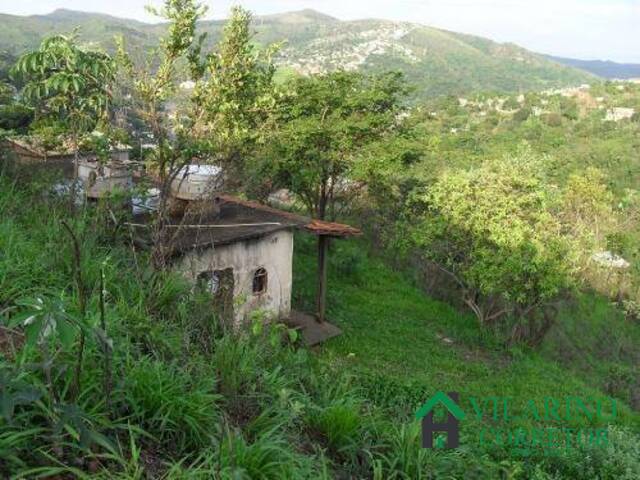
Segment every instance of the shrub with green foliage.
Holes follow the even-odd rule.
[[[560,220],[555,214],[560,202],[555,189],[547,181],[544,160],[525,152],[519,155],[489,162],[479,168],[445,174],[425,193],[416,194],[406,214],[407,247],[417,246],[424,257],[431,261],[459,284],[464,302],[474,313],[483,327],[495,327],[506,332],[510,338],[538,344],[554,320],[544,312],[545,305],[551,305],[567,289],[571,288],[574,250],[572,239],[564,234]],[[517,324],[504,326],[504,319],[510,316],[516,319]],[[535,318],[541,311],[543,318]]]
[[[122,391],[116,392],[129,419],[161,442],[171,446],[177,453],[204,448],[209,444],[220,420],[221,413],[218,403],[221,397],[214,393],[215,378],[212,371],[202,371],[192,375],[165,362],[155,361],[143,357],[126,367],[127,372]]]
[[[18,132],[23,132],[29,125],[33,118],[33,111],[22,104],[15,103],[8,105],[0,105],[0,129],[17,131]]]

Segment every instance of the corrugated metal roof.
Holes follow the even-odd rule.
[[[12,137],[6,139],[10,147],[15,149],[16,147],[23,150],[24,152],[36,157],[50,158],[73,155],[74,153],[72,149],[46,151],[41,145],[31,142],[30,141],[29,137]],[[110,148],[111,153],[130,151],[132,149],[128,145],[118,144],[114,147]],[[81,155],[86,155],[86,152],[81,152]]]
[[[294,213],[281,210],[253,201],[240,199],[236,197],[222,194],[216,197],[223,202],[234,203],[249,208],[279,216],[295,222],[298,226],[311,233],[318,235],[324,235],[336,237],[347,237],[361,235],[361,230],[345,224],[314,219]]]
[[[348,225],[311,219],[302,215],[273,208],[258,202],[240,199],[233,196],[220,194],[215,199],[215,203],[201,202],[189,202],[185,211],[172,215],[167,219],[166,240],[172,254],[176,255],[189,250],[206,248],[259,238],[278,231],[295,228],[317,235],[341,238],[360,235],[361,231]],[[149,227],[155,217],[150,212],[140,213],[134,216],[136,223],[129,224],[143,235],[137,239],[144,244],[149,244]]]

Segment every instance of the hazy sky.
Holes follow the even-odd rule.
[[[476,34],[500,41],[510,41],[538,52],[585,59],[608,59],[616,61],[640,63],[640,0],[321,0],[204,0],[210,8],[209,18],[224,18],[232,4],[241,4],[258,14],[265,14],[310,8],[344,19],[375,18],[410,21],[457,31]],[[0,12],[24,15],[47,13],[57,8],[100,12],[147,21],[155,20],[144,11],[143,5],[150,3],[159,4],[161,0],[0,0]]]

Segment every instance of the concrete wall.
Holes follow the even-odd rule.
[[[253,310],[264,309],[274,316],[281,318],[289,316],[291,308],[293,233],[286,230],[273,233],[261,238],[236,242],[228,245],[223,245],[200,252],[188,252],[178,262],[175,267],[195,283],[202,272],[232,268],[234,280],[234,315],[236,324],[242,324]],[[266,269],[268,276],[267,289],[263,294],[254,295],[252,290],[254,273],[259,268]]]
[[[78,165],[78,177],[84,184],[87,197],[92,198],[102,198],[114,190],[129,191],[133,183],[131,170],[126,166],[120,166],[112,163],[102,166],[97,162],[83,160],[79,160]]]

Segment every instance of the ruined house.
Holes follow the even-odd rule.
[[[74,152],[65,149],[49,150],[34,142],[30,142],[28,138],[20,138],[14,137],[6,140],[8,147],[15,155],[20,164],[46,164],[50,166],[57,165],[66,166],[73,169],[75,158]],[[130,147],[123,145],[119,145],[111,151],[110,155],[112,160],[123,162],[129,160]],[[78,154],[78,160],[91,162],[97,160],[97,155],[93,153],[82,152]]]
[[[109,162],[104,163],[100,162],[96,153],[92,152],[80,152],[76,154],[68,149],[48,150],[41,145],[30,141],[26,138],[11,138],[7,140],[7,145],[14,154],[17,165],[28,166],[31,171],[36,171],[40,169],[57,170],[69,181],[76,178],[82,183],[81,187],[87,198],[99,198],[116,189],[126,190],[132,185],[132,173],[131,169],[133,162],[129,161],[130,147],[123,145],[119,145],[111,149]]]
[[[212,199],[193,201],[187,209],[171,217],[168,232],[168,251],[173,269],[184,275],[194,286],[212,294],[214,308],[221,318],[236,325],[241,325],[250,320],[253,313],[259,311],[269,318],[290,319],[295,316],[291,309],[292,269],[294,242],[294,230],[298,229],[317,236],[319,248],[318,273],[318,308],[315,316],[320,324],[325,324],[326,269],[327,245],[330,238],[343,238],[361,234],[359,230],[344,224],[316,220],[251,201],[244,200],[228,195],[218,194]],[[144,229],[150,219],[148,214],[143,214],[136,219],[133,226]]]

